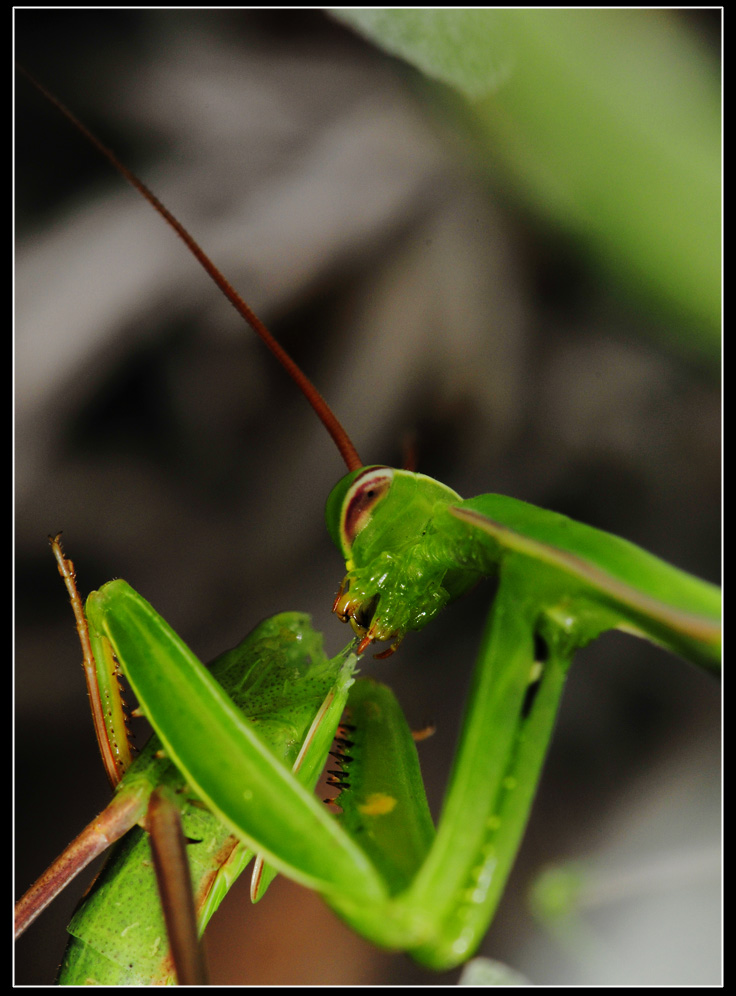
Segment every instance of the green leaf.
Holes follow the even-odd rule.
[[[540,214],[578,239],[595,263],[613,280],[650,308],[672,333],[702,355],[717,361],[720,352],[721,222],[720,80],[717,62],[675,14],[649,10],[403,10],[340,10],[335,16],[433,79],[449,84],[466,98],[483,140],[485,165]]]

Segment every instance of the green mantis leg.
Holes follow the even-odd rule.
[[[538,609],[513,570],[503,572],[499,589],[487,622],[470,693],[459,748],[443,808],[436,841],[406,900],[436,911],[436,935],[432,942],[413,951],[415,958],[432,967],[446,968],[465,960],[478,945],[496,909],[522,837],[549,742],[572,651],[565,641],[546,638],[546,661],[535,662],[535,628]]]
[[[459,747],[436,838],[410,885],[395,898],[391,907],[355,909],[326,897],[354,926],[379,943],[391,944],[389,921],[394,921],[397,938],[414,930],[419,943],[404,942],[418,961],[437,969],[448,969],[468,958],[480,942],[498,904],[522,836],[546,751],[574,644],[566,634],[552,630],[539,615],[539,603],[526,592],[522,573],[513,562],[502,571],[499,589],[486,624]],[[535,642],[545,644],[545,662],[535,662]],[[367,753],[379,743],[364,746]],[[386,737],[376,731],[376,742]]]
[[[201,984],[204,969],[196,957],[197,936],[253,853],[204,806],[154,738],[118,785],[114,801],[57,862],[40,884],[48,879],[53,893],[85,865],[90,847],[93,856],[137,822],[151,832],[152,847],[141,828],[132,829],[103,870],[69,927],[72,936],[59,977],[60,984],[162,984],[176,977]],[[265,621],[237,647],[219,657],[207,672],[144,601],[123,582],[116,582],[103,593],[94,593],[87,605],[94,619],[90,635],[95,657],[108,650],[114,620],[126,620],[126,639],[113,643],[122,661],[132,653],[140,667],[161,675],[172,661],[186,664],[160,691],[154,711],[186,706],[179,722],[196,754],[212,755],[222,769],[228,754],[211,754],[212,743],[233,709],[245,726],[253,767],[266,773],[233,779],[234,791],[249,795],[256,790],[253,781],[274,781],[279,772],[298,768],[297,781],[312,788],[316,782],[347,697],[354,659],[346,651],[331,660],[325,658],[320,636],[311,629],[307,616],[289,612]],[[340,832],[323,808],[307,793],[297,819],[299,830],[289,835],[299,843],[308,834],[310,817],[316,813],[319,826]],[[212,726],[195,739],[195,718],[201,714],[208,689],[227,703],[226,715],[212,718]],[[187,661],[204,682],[197,696],[178,698],[186,687]],[[19,905],[20,919],[28,922],[37,911],[35,886]],[[323,846],[317,852],[332,875],[337,847]],[[260,896],[273,873],[258,879]],[[191,904],[197,921],[180,915]],[[346,836],[343,843],[366,861]],[[176,946],[172,943],[183,927],[187,931]],[[162,861],[169,873],[157,875]],[[159,902],[162,876],[166,886]],[[159,847],[152,839],[164,835]],[[41,889],[47,903],[49,888]]]

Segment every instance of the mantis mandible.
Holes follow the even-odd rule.
[[[78,557],[77,559],[79,559]]]

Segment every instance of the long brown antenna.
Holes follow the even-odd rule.
[[[272,335],[264,324],[227,280],[188,231],[135,174],[120,162],[113,152],[109,149],[58,99],[27,71],[22,66],[18,66],[19,71],[29,80],[50,103],[54,105],[139,193],[143,196],[184,242],[203,268],[241,316],[263,342],[297,385],[334,441],[349,471],[362,467],[363,463],[347,433],[318,390]]]

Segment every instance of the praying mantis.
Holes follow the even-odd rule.
[[[186,557],[184,555],[181,561],[191,565],[192,559],[191,552],[191,548],[187,551],[184,549],[189,542],[189,537],[188,535],[185,542],[181,544],[182,548],[182,553],[186,553]],[[118,567],[114,567],[110,566],[105,574],[122,573],[130,573],[126,570],[125,572]],[[75,550],[75,557],[79,563],[81,560],[79,552]],[[280,603],[272,608],[280,608],[284,605],[281,601]],[[195,555],[193,559],[198,563],[200,562],[200,558]],[[403,657],[406,648],[402,648],[401,656]],[[421,714],[417,721],[418,725],[421,721]],[[453,648],[453,657],[455,656],[456,652],[455,648]],[[462,489],[468,493],[472,493],[467,491],[467,487]],[[430,643],[424,646],[431,646],[431,640]],[[324,628],[327,629],[327,624],[325,624]],[[393,684],[393,674],[391,679]],[[100,579],[103,580],[105,575]],[[455,608],[457,609],[461,603]],[[476,630],[476,638],[477,636],[477,628]],[[207,654],[203,653],[203,657]],[[333,472],[333,477],[336,476]],[[427,652],[425,649],[425,653]],[[472,650],[471,655],[472,657]],[[409,643],[409,641],[406,642]],[[470,659],[470,657],[467,658]]]

